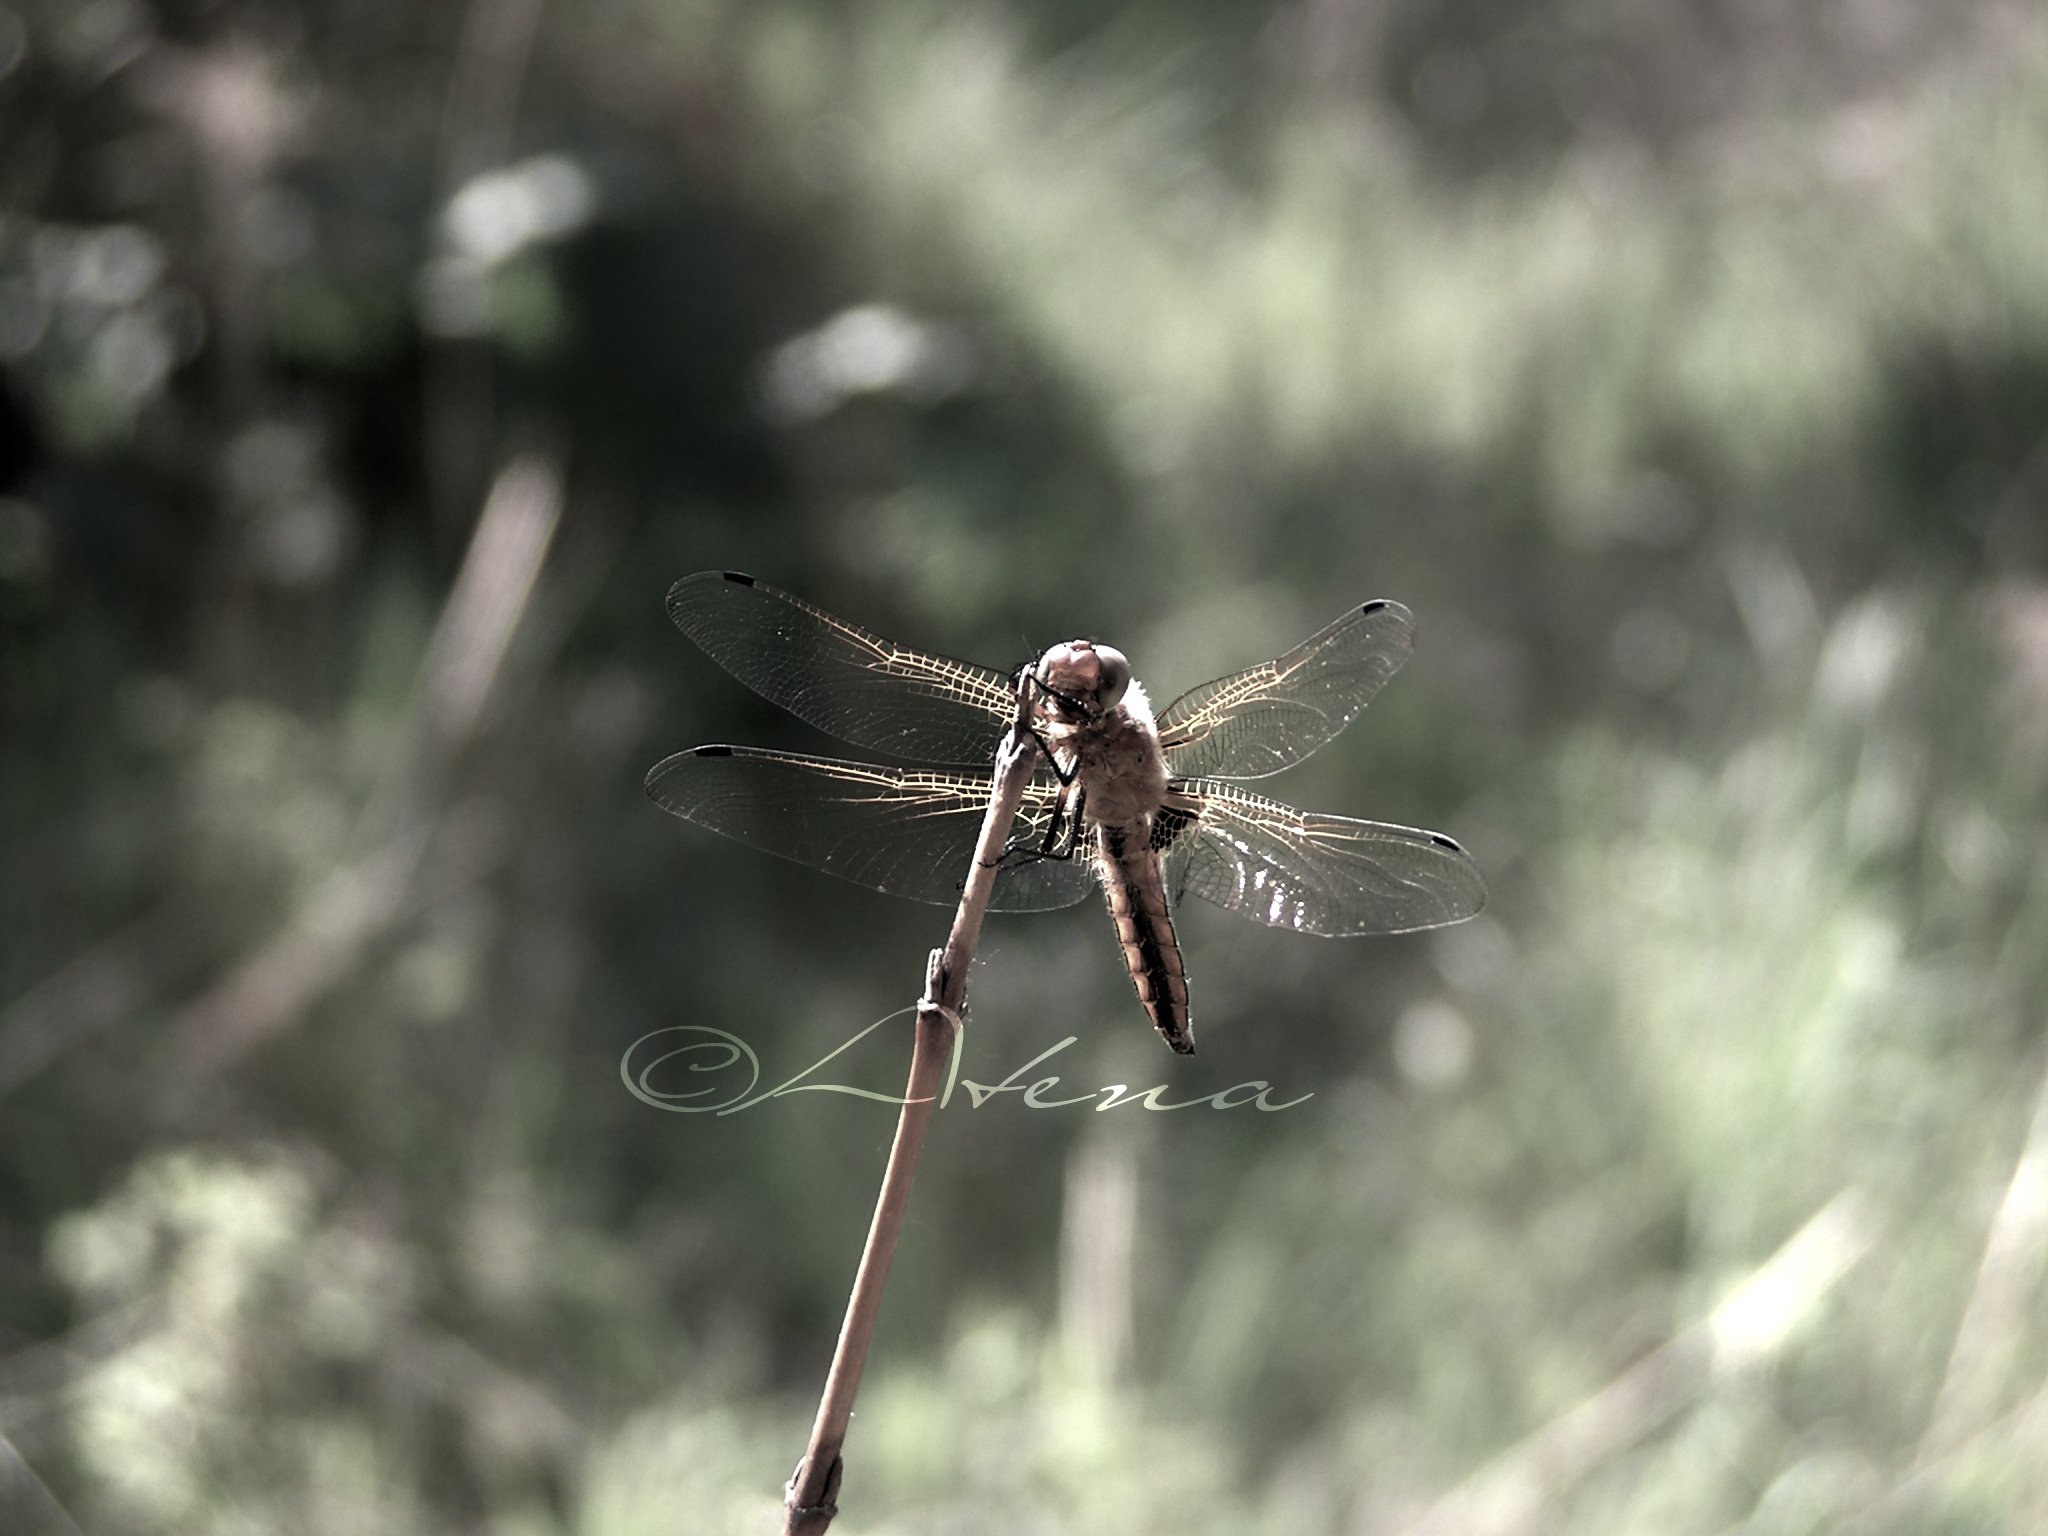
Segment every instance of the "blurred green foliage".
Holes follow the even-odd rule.
[[[742,1035],[779,1081],[913,996],[944,921],[666,823],[638,792],[654,759],[703,739],[823,746],[719,675],[662,622],[666,584],[691,569],[743,567],[903,640],[1002,666],[1077,632],[1115,638],[1159,698],[1282,649],[1363,597],[1399,597],[1421,617],[1417,659],[1349,735],[1272,789],[1304,805],[1447,828],[1477,852],[1494,894],[1480,920],[1428,937],[1326,943],[1185,913],[1202,1055],[1170,1060],[1146,1031],[1098,912],[998,921],[976,977],[965,1072],[989,1083],[1071,1033],[1064,1085],[1172,1083],[1177,1099],[1260,1078],[1314,1099],[1278,1115],[950,1107],[938,1118],[848,1454],[843,1532],[1331,1532],[2035,1532],[2048,1524],[2042,1007],[2048,974],[2048,25],[2011,0],[1750,7],[1322,0],[1260,5],[542,0],[9,0],[0,16],[0,1526],[8,1531],[636,1533],[770,1529],[828,1356],[892,1122],[883,1105],[810,1094],[727,1118],[657,1115],[620,1086],[618,1058],[651,1029],[696,1022]],[[882,1031],[833,1070],[893,1091],[902,1041]]]

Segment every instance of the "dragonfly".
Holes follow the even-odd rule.
[[[1169,1048],[1194,1053],[1186,971],[1171,913],[1187,894],[1272,926],[1328,937],[1411,932],[1461,922],[1481,910],[1486,888],[1474,860],[1458,842],[1439,832],[1298,810],[1239,786],[1295,765],[1345,728],[1401,666],[1413,646],[1414,618],[1401,603],[1379,599],[1356,606],[1285,655],[1184,692],[1156,716],[1124,653],[1094,640],[1065,641],[1008,674],[895,643],[743,573],[708,570],[677,581],[666,604],[674,624],[737,681],[830,736],[904,761],[904,767],[733,745],[705,745],[669,756],[646,775],[647,794],[665,810],[716,833],[877,891],[946,905],[957,901],[991,795],[990,766],[1029,689],[1031,730],[1042,750],[993,890],[992,910],[1030,912],[1072,906],[1100,887],[1140,1003]]]

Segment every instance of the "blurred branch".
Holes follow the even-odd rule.
[[[1962,1443],[1989,1420],[2012,1371],[2017,1347],[2032,1313],[2032,1299],[2048,1254],[2048,1075],[2044,1077],[2036,1097],[2028,1132],[2015,1168],[1988,1234],[1984,1255],[1961,1320],[1920,1451],[1920,1459],[1939,1455]]]
[[[4,1432],[0,1432],[0,1515],[10,1536],[84,1536],[81,1529],[24,1459]]]
[[[466,1338],[442,1329],[422,1326],[412,1334],[407,1358],[421,1384],[453,1398],[468,1398],[489,1405],[489,1418],[530,1450],[542,1450],[568,1460],[586,1448],[586,1434],[578,1419],[538,1382],[491,1357]]]
[[[242,423],[255,414],[265,395],[266,343],[259,274],[252,246],[252,214],[259,192],[302,129],[305,108],[281,80],[280,60],[251,39],[234,38],[195,52],[165,52],[145,79],[145,93],[162,112],[184,125],[199,149],[198,161],[205,188],[208,235],[205,262],[211,297],[211,354],[217,363],[222,411],[228,424]]]
[[[544,0],[475,0],[466,13],[442,123],[444,196],[451,193],[465,180],[493,166],[509,152],[512,127]]]
[[[1552,1421],[1438,1501],[1408,1529],[1408,1536],[1477,1536],[1530,1530],[1548,1505],[1604,1463],[1649,1436],[1717,1383],[1773,1357],[1874,1243],[1872,1222],[1854,1191],[1840,1193],[1706,1317],[1649,1354],[1586,1401]]]
[[[329,877],[274,938],[186,1010],[178,1027],[177,1056],[189,1081],[215,1075],[285,1028],[347,970],[375,938],[399,922],[419,899],[423,865],[432,862],[443,881],[459,889],[479,879],[494,844],[487,817],[440,817],[436,812],[453,759],[481,725],[559,522],[562,502],[559,466],[530,453],[512,460],[498,476],[425,656],[412,705],[418,738],[406,775],[395,785],[397,834],[376,851]]]
[[[491,488],[461,570],[427,652],[415,705],[423,711],[425,761],[415,768],[422,776],[438,773],[477,731],[502,674],[508,649],[524,617],[561,518],[563,492],[560,464],[553,458],[527,452],[507,463]]]
[[[1133,1262],[1138,1196],[1136,1160],[1128,1136],[1109,1132],[1087,1136],[1071,1156],[1066,1168],[1061,1246],[1060,1321],[1069,1358],[1091,1380],[1113,1383],[1123,1375],[1131,1359]]]
[[[467,11],[452,70],[446,107],[441,123],[440,210],[444,213],[465,182],[504,161],[510,152],[518,104],[534,46],[543,0],[473,0]],[[428,350],[426,431],[430,488],[438,516],[451,520],[466,505],[491,437],[495,390],[490,345],[480,338],[444,336]]]
[[[168,990],[174,989],[207,964],[204,932],[190,910],[182,906],[156,911],[86,949],[0,1010],[0,1096],[10,1093],[40,1073],[45,1067]]]
[[[215,1074],[288,1025],[346,972],[369,941],[402,913],[424,839],[414,833],[329,876],[270,941],[235,967],[227,977],[186,1007],[178,1024],[174,1052],[181,1074],[204,1078]]]
[[[525,453],[505,466],[492,490],[423,662],[412,705],[417,741],[404,773],[388,787],[386,804],[371,816],[373,825],[400,828],[382,847],[326,878],[275,936],[183,1011],[176,1052],[190,1075],[210,1076],[283,1029],[343,974],[371,942],[416,907],[418,899],[475,883],[495,844],[487,818],[470,814],[431,825],[452,760],[475,735],[504,679],[507,655],[525,617],[560,520],[562,489],[559,465],[551,458]],[[153,914],[74,959],[0,1011],[0,1094],[7,1093],[157,995],[205,959],[197,951],[199,927],[181,904]],[[424,893],[418,885],[423,859],[436,865],[441,877]]]
[[[1960,1473],[1967,1475],[1974,1458],[1986,1452],[2011,1451],[2022,1465],[2038,1465],[2043,1445],[2048,1443],[2048,1388],[2043,1388],[2015,1409],[1987,1423],[1950,1446],[1920,1460],[1878,1498],[1845,1517],[1832,1528],[1833,1536],[1890,1536],[1909,1527],[1900,1520],[1917,1499],[1937,1499],[1946,1480]]]
[[[841,1452],[910,1194],[922,1144],[964,1008],[967,978],[1003,852],[1039,752],[1029,728],[1030,693],[1027,681],[1019,679],[1016,717],[996,759],[988,807],[947,943],[929,957],[925,992],[917,1007],[913,1056],[904,1101],[869,1232],[807,1449],[787,1487],[785,1536],[822,1536],[837,1512],[836,1501],[843,1470]]]

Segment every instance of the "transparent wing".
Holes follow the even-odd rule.
[[[1171,771],[1180,776],[1264,777],[1299,762],[1340,731],[1398,670],[1412,649],[1413,615],[1399,603],[1378,599],[1354,609],[1284,656],[1196,688],[1172,702],[1160,718],[1159,728]]]
[[[959,898],[991,792],[988,778],[965,772],[902,769],[742,747],[705,746],[671,756],[649,772],[646,791],[664,810],[767,852],[889,894],[951,906]],[[1085,860],[1014,860],[997,876],[992,903],[994,910],[1045,910],[1077,903],[1094,887],[1092,868]],[[1059,785],[1048,773],[1029,784],[1011,840],[1035,844],[1044,837],[1056,808]]]
[[[711,571],[682,578],[669,591],[666,608],[677,627],[739,681],[792,714],[844,740],[906,759],[975,765],[992,762],[997,743],[1014,716],[1014,698],[1009,680],[995,671],[900,646],[741,573]]]
[[[1326,936],[1406,932],[1458,922],[1475,915],[1485,903],[1485,885],[1471,857],[1452,839],[1431,831],[1304,812],[1227,784],[1199,780],[1174,783],[1155,844],[1161,844],[1178,889],[1270,925]]]

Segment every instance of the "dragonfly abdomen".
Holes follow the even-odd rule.
[[[1167,901],[1162,861],[1151,845],[1148,826],[1141,822],[1129,826],[1099,825],[1097,830],[1104,889],[1124,959],[1142,1005],[1166,1043],[1177,1053],[1194,1054],[1185,967]]]

